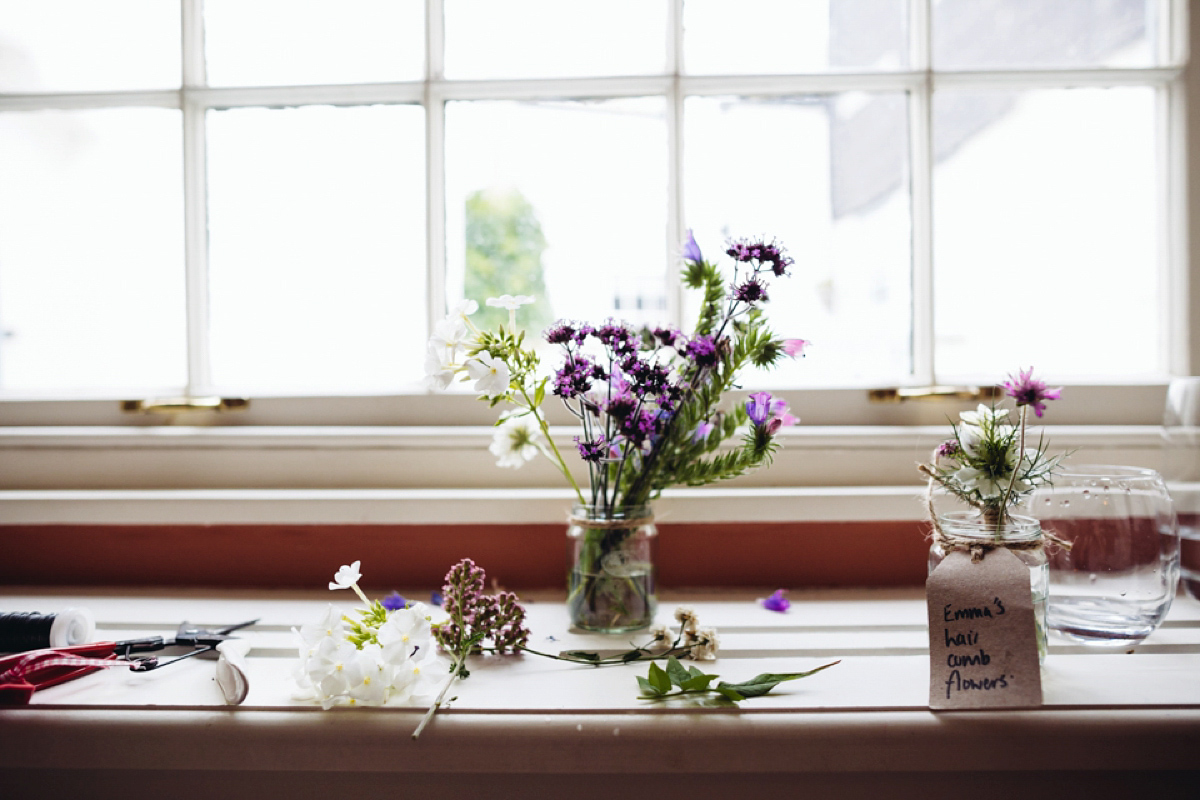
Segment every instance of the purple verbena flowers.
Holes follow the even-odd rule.
[[[1009,375],[1009,380],[1003,383],[1007,395],[1015,399],[1017,407],[1026,406],[1032,406],[1037,417],[1042,417],[1045,409],[1045,401],[1060,399],[1062,388],[1049,389],[1043,381],[1033,378],[1033,368],[1023,371],[1019,370],[1016,377]]]

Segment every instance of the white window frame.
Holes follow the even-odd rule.
[[[682,66],[683,0],[669,0],[667,75],[609,78],[456,81],[443,79],[443,0],[426,0],[426,79],[419,81],[372,85],[208,88],[204,79],[203,0],[181,0],[183,87],[176,91],[0,96],[0,110],[148,106],[182,109],[184,146],[189,396],[208,393],[205,114],[208,109],[269,105],[415,103],[426,109],[428,255],[426,301],[431,325],[445,310],[444,103],[455,100],[657,96],[666,98],[669,151],[668,234],[664,259],[685,231],[681,167],[683,106],[686,96],[779,95],[857,90],[909,92],[913,215],[914,385],[934,384],[933,315],[931,107],[934,90],[953,87],[1038,88],[1144,85],[1160,89],[1160,252],[1170,374],[1200,374],[1200,204],[1185,165],[1200,162],[1200,79],[1187,63],[1189,32],[1200,35],[1184,0],[1159,0],[1168,20],[1159,48],[1170,66],[1158,68],[952,72],[931,70],[930,0],[910,0],[913,51],[908,72],[722,76],[689,76]],[[363,397],[253,397],[249,411],[226,414],[192,413],[169,418],[122,414],[116,398],[0,398],[0,476],[0,489],[48,491],[78,486],[114,492],[132,487],[163,489],[321,487],[336,490],[379,486],[377,455],[392,470],[385,485],[444,491],[505,485],[539,490],[558,485],[553,475],[530,470],[518,474],[495,469],[485,450],[495,414],[469,396],[416,393]],[[869,402],[864,388],[785,391],[805,423],[787,435],[784,445],[802,456],[744,484],[754,489],[839,484],[869,486],[908,485],[912,478],[896,464],[886,470],[861,464],[904,454],[905,469],[960,405],[941,402],[882,405]],[[1159,423],[1167,376],[1148,381],[1070,387],[1069,397],[1054,408],[1067,446],[1094,447],[1130,464],[1154,459],[1148,427]],[[437,458],[448,439],[465,452],[461,471],[438,479],[396,468],[398,464]],[[333,454],[343,474],[332,478],[324,461],[295,470],[297,450]],[[671,269],[668,310],[678,319],[682,288]],[[230,466],[251,453],[261,469],[248,475]],[[203,468],[195,468],[197,453],[209,454]]]

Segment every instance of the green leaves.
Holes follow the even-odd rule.
[[[795,673],[767,673],[761,674],[743,683],[733,684],[722,682],[718,685],[718,689],[738,694],[743,698],[758,697],[766,694],[780,683],[806,677],[833,666],[841,661],[836,661],[808,671]]]
[[[721,681],[713,688],[712,683],[719,675],[702,673],[696,666],[684,667],[676,657],[670,656],[665,670],[656,664],[651,664],[647,677],[637,677],[642,699],[658,700],[689,695],[717,695],[717,699],[735,704],[742,700],[765,695],[781,683],[809,676],[840,663],[836,661],[806,672],[786,673],[765,673],[743,682],[734,684]]]
[[[685,668],[675,656],[669,656],[666,670],[652,662],[647,678],[637,677],[638,683],[642,690],[642,696],[649,699],[657,699],[669,696],[709,691],[710,682],[720,676],[704,674],[695,667]],[[671,692],[672,686],[679,687],[680,692]]]

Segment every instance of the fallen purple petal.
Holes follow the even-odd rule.
[[[397,592],[394,591],[381,601],[381,605],[386,609],[390,611],[401,610],[407,605],[407,600]]]
[[[765,609],[778,612],[786,612],[790,607],[790,601],[784,595],[787,590],[779,589],[774,592],[770,597],[761,600],[761,604]]]

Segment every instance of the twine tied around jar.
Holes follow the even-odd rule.
[[[926,495],[926,500],[933,531],[932,535],[936,544],[946,553],[956,550],[969,551],[973,563],[979,563],[988,552],[1001,548],[1016,551],[1037,550],[1048,544],[1069,550],[1072,548],[1072,543],[1040,528],[1037,537],[1019,541],[1009,541],[999,538],[988,540],[960,536],[946,532],[941,525],[934,507],[933,496],[935,481],[929,480]],[[1000,522],[999,513],[994,511],[983,511],[984,520],[992,527],[999,528]]]
[[[655,519],[653,515],[647,515],[639,517],[633,517],[626,519],[594,519],[569,512],[568,517],[568,523],[581,527],[600,530],[611,530],[635,528],[652,523]]]

